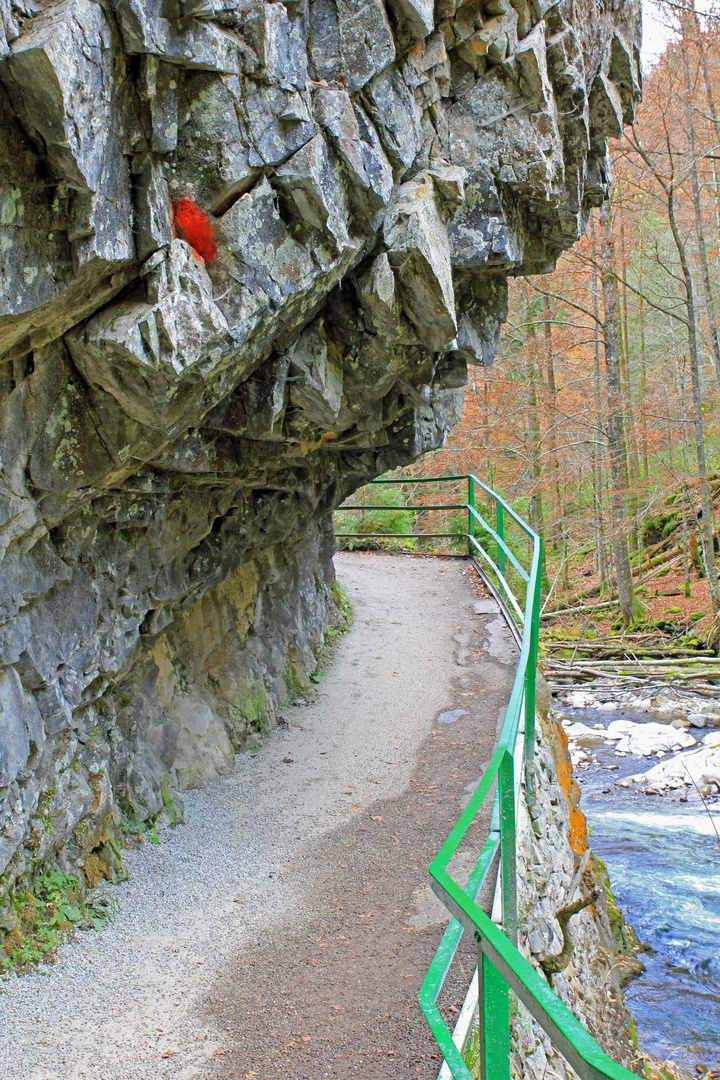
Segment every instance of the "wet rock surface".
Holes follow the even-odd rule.
[[[507,275],[541,272],[578,237],[589,208],[603,199],[607,184],[606,141],[630,120],[639,93],[637,4],[443,2],[435,9],[420,0],[360,4],[125,0],[105,5],[89,0],[0,0],[0,701],[0,867],[4,887],[48,861],[78,872],[90,855],[99,862],[122,813],[136,821],[169,811],[173,793],[223,772],[250,732],[273,726],[279,707],[313,672],[332,609],[328,513],[363,482],[438,445],[460,414],[467,363],[491,363],[505,309]],[[188,196],[210,215],[208,244],[194,249],[173,227],[173,206]]]

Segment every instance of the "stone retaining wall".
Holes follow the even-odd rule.
[[[555,991],[612,1059],[630,1069],[636,1057],[632,1021],[623,999],[621,984],[637,970],[637,940],[615,906],[604,867],[596,861],[588,847],[584,815],[578,806],[580,790],[573,779],[564,727],[552,717],[549,693],[538,675],[538,716],[536,747],[537,795],[530,811],[522,798],[517,825],[519,938],[520,949],[540,971],[540,960],[560,953],[564,940],[555,913],[581,896],[596,890],[598,900],[570,918],[569,929],[575,947],[570,961],[562,971],[552,976]],[[574,1080],[576,1074],[552,1048],[549,1040],[522,1006],[514,1024],[512,1063],[513,1074],[526,1080]]]

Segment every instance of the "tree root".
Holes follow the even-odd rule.
[[[570,934],[569,921],[571,917],[597,901],[602,894],[602,890],[596,886],[589,894],[584,895],[574,902],[559,909],[555,916],[562,932],[563,942],[561,951],[554,955],[546,956],[538,962],[550,982],[553,974],[560,972],[569,964],[574,952],[574,942]]]

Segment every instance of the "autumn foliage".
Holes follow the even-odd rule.
[[[502,493],[545,537],[552,591],[576,593],[589,577],[612,585],[614,520],[609,440],[613,422],[620,425],[624,457],[621,482],[626,509],[624,520],[636,582],[645,576],[644,558],[671,529],[684,550],[670,570],[685,577],[685,596],[672,603],[697,610],[696,573],[708,584],[693,547],[707,546],[701,509],[703,483],[718,507],[720,482],[720,23],[687,8],[667,7],[676,24],[676,39],[645,77],[644,99],[636,123],[612,149],[614,184],[611,196],[611,264],[602,251],[599,216],[594,210],[585,235],[551,275],[511,283],[509,315],[494,368],[471,368],[463,420],[444,449],[414,468],[425,475],[473,471]],[[604,334],[607,318],[601,273],[615,276],[621,393],[614,401],[608,391]]]

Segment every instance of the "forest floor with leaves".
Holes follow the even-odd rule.
[[[686,597],[682,564],[679,558],[660,575],[652,578],[637,590],[637,596],[644,610],[642,624],[662,626],[663,631],[677,636],[691,634],[701,640],[706,639],[712,621],[710,596],[707,579],[692,571],[690,577],[690,596]],[[606,603],[606,598],[600,592],[598,575],[576,566],[568,574],[569,588],[563,589],[572,599],[582,592],[594,591],[595,595],[589,596],[574,614],[561,617],[552,622],[562,627],[566,638],[583,637],[589,640],[616,632],[620,612],[617,603],[597,609],[592,605]],[[574,606],[571,599],[567,606]]]

